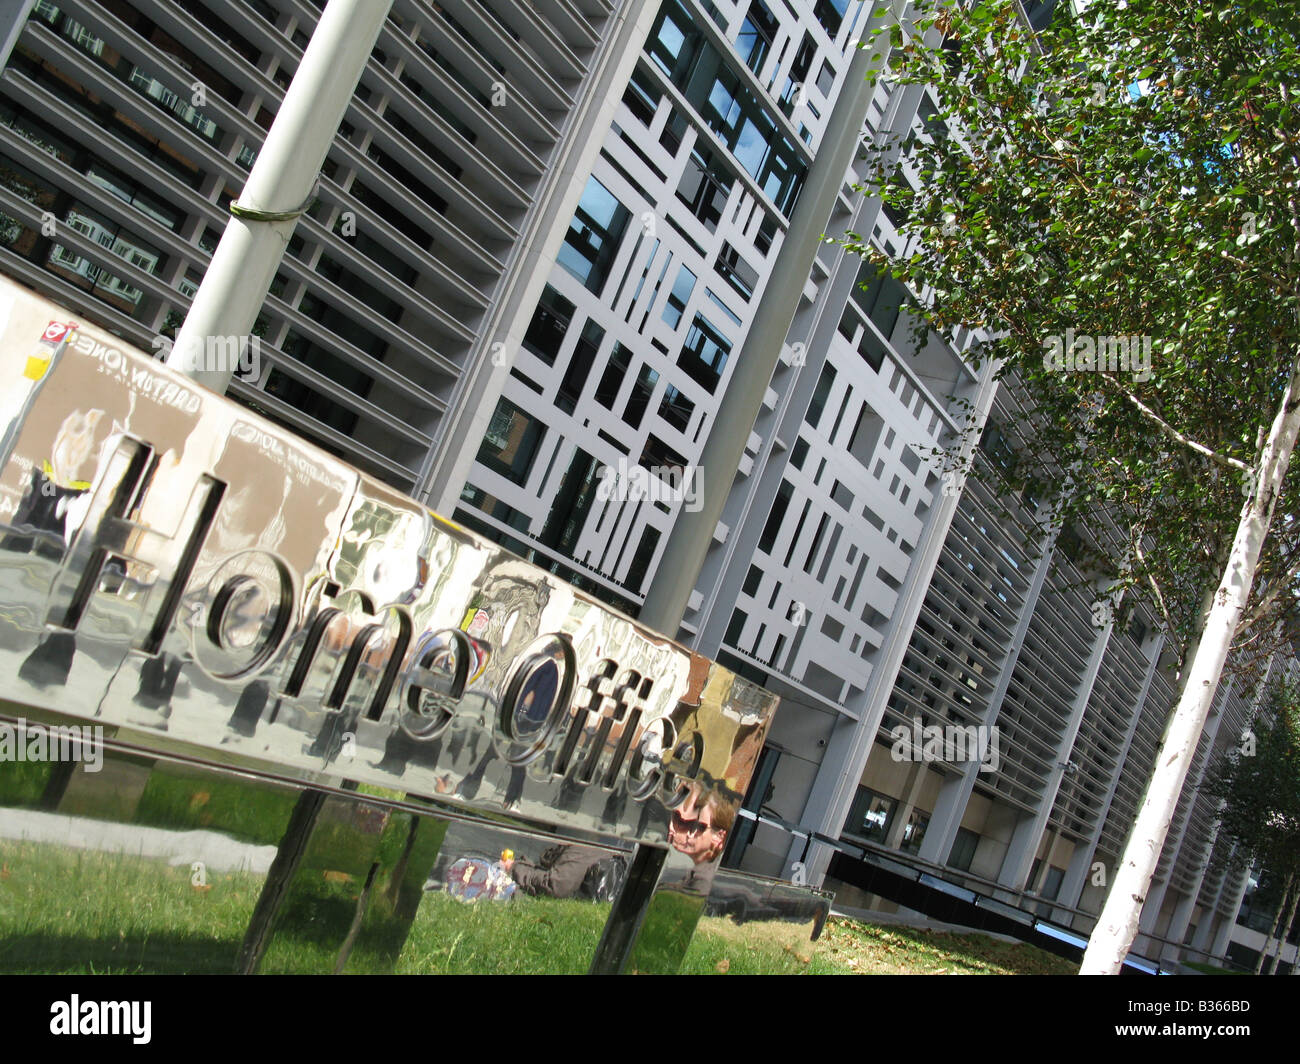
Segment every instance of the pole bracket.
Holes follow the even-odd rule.
[[[277,212],[269,212],[243,206],[233,199],[228,208],[231,215],[243,220],[272,223],[294,220],[311,208],[317,200],[317,194],[319,183],[318,179],[308,197],[298,208],[287,211]]]

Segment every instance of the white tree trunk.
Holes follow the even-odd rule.
[[[1083,959],[1079,974],[1118,974],[1138,931],[1139,919],[1188,772],[1240,620],[1247,605],[1263,543],[1268,532],[1300,426],[1300,358],[1294,358],[1288,383],[1259,462],[1255,491],[1247,501],[1214,600],[1193,656],[1186,665],[1187,677],[1178,705],[1171,719],[1130,838]]]
[[[1293,877],[1289,875],[1283,889],[1271,928],[1260,951],[1253,974],[1261,975],[1273,942],[1277,935],[1291,890]]]
[[[1278,933],[1278,940],[1277,947],[1269,968],[1268,975],[1275,975],[1277,970],[1291,930],[1297,906],[1297,902],[1300,901],[1300,886],[1292,891],[1289,909]]]

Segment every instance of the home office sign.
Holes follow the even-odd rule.
[[[136,743],[203,748],[227,766],[245,759],[312,782],[351,780],[664,846],[671,808],[715,795],[734,806],[744,793],[777,700],[765,691],[614,612],[544,571],[445,520],[359,471],[191,381],[17,285],[0,280],[0,658],[6,701],[117,726]]]

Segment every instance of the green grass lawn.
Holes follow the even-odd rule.
[[[189,868],[131,856],[67,851],[50,845],[0,841],[0,973],[218,973],[231,971],[262,883],[260,875],[208,873],[206,886],[193,885]],[[1077,966],[1027,945],[1005,943],[987,937],[869,926],[842,919],[830,919],[818,943],[808,942],[806,926],[776,923],[736,923],[721,917],[701,919],[681,969],[688,974],[1072,973]],[[462,903],[441,892],[424,896],[392,970],[380,955],[359,944],[348,959],[347,972],[390,971],[413,974],[585,973],[609,907],[580,901],[519,897],[508,903]],[[309,900],[322,919],[296,919],[290,932],[276,934],[260,968],[265,974],[333,971],[340,937],[355,910],[361,884],[354,878],[322,875]]]
[[[1027,974],[1031,975],[1078,974],[1078,964],[1025,943],[1004,941],[985,935],[921,930],[904,927],[867,925],[846,919],[831,918],[818,944],[818,956],[840,974]]]

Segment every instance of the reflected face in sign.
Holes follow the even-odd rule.
[[[713,802],[698,803],[698,794],[694,792],[673,812],[668,834],[669,843],[677,850],[689,856],[696,864],[714,860],[720,855],[725,845],[727,830],[716,823],[716,808]]]

